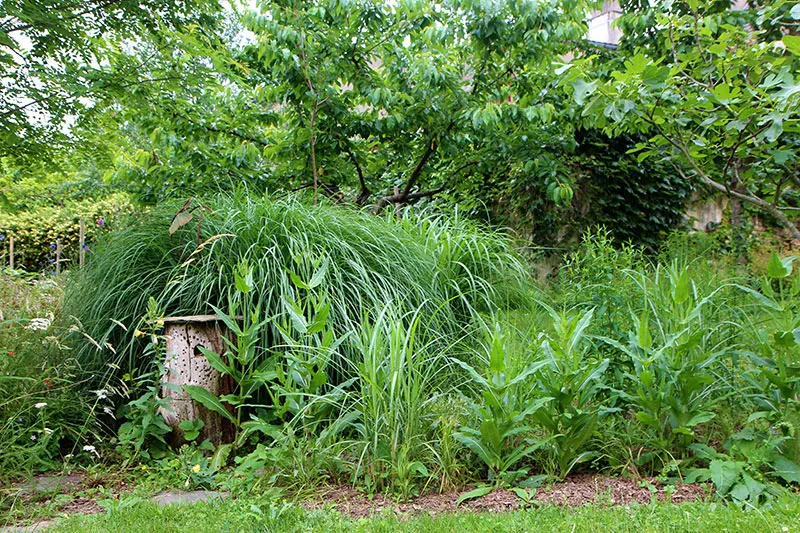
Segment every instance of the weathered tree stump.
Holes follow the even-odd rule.
[[[173,428],[172,445],[179,445],[186,441],[183,432],[178,426],[182,421],[201,419],[205,424],[201,432],[198,443],[207,438],[216,445],[233,441],[235,432],[231,423],[219,414],[212,411],[195,401],[183,390],[183,385],[193,385],[202,386],[217,397],[233,392],[233,383],[229,376],[223,376],[210,365],[199,349],[201,347],[223,354],[225,345],[223,339],[226,331],[217,315],[198,315],[196,316],[168,317],[164,319],[166,340],[166,357],[165,366],[168,370],[162,390],[162,396],[168,399],[169,409],[162,409],[161,413],[167,425]]]

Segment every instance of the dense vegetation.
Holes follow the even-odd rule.
[[[343,484],[405,502],[425,493],[462,491],[459,503],[506,487],[531,506],[535,488],[579,474],[627,476],[647,484],[706,483],[716,499],[744,508],[772,506],[781,521],[800,482],[800,260],[798,241],[798,87],[800,6],[787,0],[751,2],[748,10],[733,10],[727,2],[622,2],[622,40],[614,51],[584,41],[586,12],[594,3],[577,0],[476,2],[258,1],[255,5],[206,1],[31,2],[10,0],[0,6],[0,476],[9,479],[62,468],[108,469],[157,487],[222,488],[243,499],[219,508],[226,514],[250,501],[269,501],[268,519],[254,502],[250,511],[265,523],[342,525],[341,520],[282,508],[277,497],[301,497],[320,485]],[[214,315],[223,338],[220,351],[201,346],[193,355],[220,375],[221,394],[195,384],[182,385],[199,413],[219,417],[230,431],[215,432],[200,416],[169,427],[172,407],[166,319],[187,315]],[[685,231],[689,203],[725,206],[706,234]],[[21,501],[0,491],[0,511],[19,518]],[[672,510],[654,507],[657,520],[673,521]],[[756,522],[725,510],[719,520]]]
[[[761,278],[736,273],[704,238],[675,238],[661,261],[651,262],[636,248],[615,249],[607,233],[588,234],[550,286],[521,291],[521,263],[504,236],[486,233],[472,224],[429,215],[410,215],[400,220],[343,212],[339,207],[221,197],[209,202],[215,212],[169,232],[169,217],[156,211],[109,237],[85,271],[71,277],[62,320],[42,328],[63,328],[68,336],[35,330],[36,321],[14,316],[3,333],[12,353],[31,353],[40,338],[54,345],[44,356],[45,373],[24,371],[33,363],[8,355],[3,380],[7,411],[5,467],[37,469],[93,445],[110,428],[124,422],[101,456],[172,468],[166,436],[169,429],[154,413],[165,404],[158,384],[164,376],[162,319],[166,313],[219,313],[235,336],[222,357],[204,352],[213,366],[236,382],[235,393],[222,398],[230,410],[206,392],[192,390],[194,399],[229,418],[237,430],[232,445],[188,444],[180,452],[189,484],[210,487],[229,476],[249,484],[266,475],[270,484],[298,488],[328,481],[346,482],[406,499],[425,489],[445,490],[479,482],[478,495],[498,486],[530,486],[586,470],[714,482],[719,496],[738,502],[765,503],[800,480],[796,366],[800,320],[796,302],[800,286],[793,258],[772,257]],[[88,384],[99,392],[92,401],[70,399]],[[191,441],[203,427],[187,423],[185,433]],[[90,461],[96,449],[76,455]]]

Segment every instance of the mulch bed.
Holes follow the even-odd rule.
[[[440,494],[424,494],[404,503],[397,502],[382,494],[370,497],[349,486],[333,485],[324,488],[313,498],[301,503],[307,509],[333,508],[352,519],[390,513],[401,517],[424,513],[434,514],[452,512],[500,512],[518,510],[525,506],[524,502],[509,490],[498,489],[482,497],[469,500],[457,507],[457,501],[468,489]],[[537,489],[533,499],[537,504],[548,505],[580,506],[585,504],[614,505],[647,504],[654,500],[678,503],[700,501],[712,493],[708,486],[697,484],[681,484],[667,489],[653,480],[646,480],[642,483],[631,479],[613,478],[597,475],[575,475],[564,481]],[[18,495],[31,504],[49,499],[54,493],[68,493],[77,490],[95,487],[107,481],[113,494],[117,496],[130,490],[131,486],[119,480],[101,480],[79,473],[67,478],[56,476],[38,476],[30,483],[17,485]],[[91,514],[104,512],[103,508],[94,500],[79,495],[59,508],[61,514]]]
[[[460,511],[485,512],[500,512],[517,510],[525,505],[513,492],[503,489],[498,489],[485,496],[467,501],[460,506],[456,505],[458,498],[468,490],[439,494],[428,494],[417,497],[406,503],[398,503],[383,495],[376,495],[371,498],[349,486],[332,486],[321,491],[318,497],[302,503],[308,509],[317,509],[332,506],[341,513],[352,518],[361,518],[388,512],[398,515],[413,514],[424,512],[432,514]],[[595,475],[577,475],[559,483],[537,489],[533,499],[539,504],[578,506],[587,504],[614,505],[647,504],[654,500],[678,503],[701,501],[710,494],[708,486],[697,484],[683,484],[672,487],[670,491],[653,480],[640,483],[632,479],[612,478]]]

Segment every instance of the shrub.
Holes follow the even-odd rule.
[[[0,234],[6,242],[13,235],[15,242],[15,266],[23,267],[29,270],[39,270],[48,266],[55,255],[53,247],[59,238],[62,242],[62,257],[77,262],[79,242],[80,219],[85,220],[85,243],[93,243],[100,234],[116,226],[122,215],[132,212],[133,208],[126,194],[115,193],[102,200],[89,199],[67,202],[62,206],[41,206],[33,210],[22,211],[15,213],[0,213]]]

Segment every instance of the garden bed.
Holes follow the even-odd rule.
[[[370,496],[349,486],[331,486],[323,488],[317,497],[304,501],[303,506],[310,510],[324,508],[332,505],[337,511],[350,518],[362,518],[383,514],[390,510],[394,515],[425,513],[435,514],[449,512],[501,512],[517,510],[527,506],[551,505],[580,506],[588,504],[615,505],[647,504],[653,501],[679,503],[702,501],[712,494],[710,487],[703,484],[683,484],[667,487],[652,479],[637,481],[630,479],[585,474],[573,476],[561,482],[537,489],[528,505],[513,492],[505,489],[496,489],[487,495],[470,500],[458,506],[458,500],[467,490],[449,492],[441,494],[425,494],[404,503],[397,502],[383,495]]]

